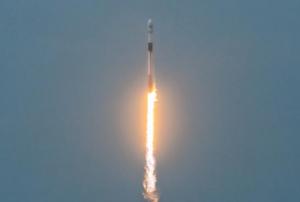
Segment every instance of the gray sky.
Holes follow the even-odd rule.
[[[299,92],[300,80],[300,50],[299,1],[256,0],[248,1],[229,0],[183,1],[112,1],[90,0],[81,1],[1,0],[0,5],[0,154],[0,202],[110,202],[121,201],[125,202],[142,201],[142,187],[144,156],[146,68],[146,21],[150,17],[154,20],[155,32],[155,50],[156,76],[158,89],[156,150],[157,154],[158,185],[162,201],[183,202],[251,202],[300,201],[299,183],[300,177],[300,136],[300,96]]]

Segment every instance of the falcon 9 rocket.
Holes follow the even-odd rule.
[[[148,59],[147,76],[148,74],[148,89],[150,92],[153,91],[154,87],[154,75],[153,56],[153,23],[151,19],[149,19],[147,25],[147,29],[148,41],[147,45]]]

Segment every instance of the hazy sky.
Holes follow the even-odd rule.
[[[149,16],[154,20],[156,77],[158,89],[156,149],[157,156],[158,184],[162,202],[265,202],[300,201],[299,183],[300,179],[300,95],[299,91],[300,81],[300,2],[296,0],[279,1],[275,0],[256,0],[154,1],[48,0],[0,0],[0,202],[143,202],[142,187],[144,157],[146,90],[146,23]]]

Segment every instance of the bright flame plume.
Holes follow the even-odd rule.
[[[157,100],[157,94],[155,89],[149,92],[148,91],[147,108],[147,121],[146,142],[146,153],[145,155],[146,161],[144,179],[143,183],[144,191],[144,197],[150,202],[158,202],[159,200],[156,185],[157,180],[156,175],[156,165],[154,153],[154,117],[155,103]]]

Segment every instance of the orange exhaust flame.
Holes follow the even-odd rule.
[[[149,92],[148,91],[147,108],[147,121],[146,142],[146,153],[145,155],[146,161],[144,179],[143,183],[144,191],[144,197],[150,202],[158,202],[159,200],[156,185],[157,180],[156,175],[156,165],[154,153],[154,117],[155,103],[157,100],[157,96],[156,91],[155,89]]]

